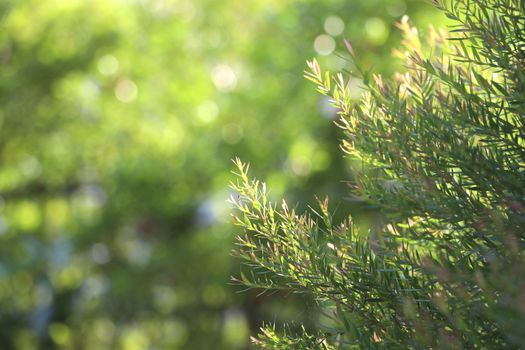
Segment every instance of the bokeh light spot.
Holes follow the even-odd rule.
[[[97,319],[94,324],[94,334],[96,338],[102,341],[106,342],[110,341],[113,337],[115,333],[115,326],[111,320],[103,318],[99,319]]]
[[[292,172],[296,175],[300,176],[304,176],[308,175],[311,171],[312,165],[310,159],[304,156],[300,156],[302,157],[295,158],[290,161],[290,165]]]
[[[41,223],[42,219],[42,214],[37,204],[31,201],[22,201],[17,207],[12,219],[14,224],[19,228],[23,230],[28,231],[36,229]]]
[[[205,287],[205,288],[202,295],[204,303],[210,306],[217,307],[215,306],[219,306],[224,302],[226,298],[226,294],[224,288],[221,286],[216,284],[212,284]]]
[[[69,328],[65,324],[61,323],[54,323],[49,326],[49,333],[53,341],[57,344],[64,346],[69,344],[71,340],[71,332]]]
[[[131,264],[138,266],[145,266],[149,261],[151,256],[151,252],[152,248],[150,244],[142,240],[128,240],[124,245],[124,252],[127,259]]]
[[[390,4],[386,6],[387,13],[391,16],[395,18],[402,16],[406,12],[407,8],[406,3],[402,0],[397,1],[397,2]]]
[[[235,144],[239,142],[243,137],[243,127],[238,124],[234,123],[230,123],[223,126],[221,132],[222,139],[227,143],[231,144]]]
[[[92,260],[96,263],[101,265],[104,264],[108,263],[111,259],[110,254],[110,252],[108,248],[105,244],[101,243],[96,243],[91,247],[91,251],[90,253]]]
[[[117,59],[112,55],[106,55],[102,57],[101,57],[98,62],[98,69],[101,74],[108,76],[115,74],[118,70],[119,66],[119,63]]]
[[[335,41],[330,35],[322,34],[318,36],[317,36],[314,42],[314,48],[316,52],[320,55],[325,56],[330,55],[335,49],[336,45]]]
[[[20,166],[22,173],[28,177],[36,177],[41,174],[42,170],[42,167],[39,161],[36,157],[29,155],[27,155],[23,160]]]
[[[336,16],[330,16],[325,19],[324,26],[325,31],[329,34],[333,36],[337,36],[343,33],[345,26],[344,22],[340,17]]]
[[[219,64],[214,66],[211,73],[211,77],[214,84],[217,89],[222,92],[229,92],[234,90],[237,85],[237,77],[231,66],[226,64]]]
[[[349,93],[350,91],[350,96],[355,99],[357,99],[361,98],[361,97],[365,91],[366,87],[361,79],[353,77],[350,81],[348,85]]]
[[[146,334],[137,327],[131,327],[124,331],[122,338],[122,350],[141,350],[149,348],[150,341]]]
[[[176,309],[177,303],[177,296],[173,289],[169,287],[165,286],[155,286],[153,289],[153,302],[155,306],[158,311],[164,314],[168,314],[172,312]]]
[[[131,102],[136,99],[138,94],[138,90],[137,86],[133,81],[126,79],[119,81],[115,89],[115,95],[118,100],[122,102],[127,103]]]
[[[326,96],[322,96],[320,99],[319,106],[319,110],[322,117],[329,119],[336,119],[337,117],[338,110],[332,103],[330,98]]]
[[[213,101],[208,100],[208,101],[203,102],[202,104],[197,107],[197,117],[200,122],[205,123],[205,124],[210,123],[217,119],[218,116],[220,111],[218,105]]]
[[[374,44],[379,45],[383,44],[388,37],[389,31],[384,21],[380,18],[376,17],[368,18],[365,24],[365,29],[368,37]]]
[[[245,340],[249,335],[249,330],[246,319],[243,313],[235,309],[231,309],[226,312],[224,319],[224,324],[223,329],[225,342],[229,343],[233,346],[237,346],[243,344]]]

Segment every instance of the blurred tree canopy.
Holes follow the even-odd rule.
[[[332,120],[335,111],[315,94],[302,77],[306,59],[317,56],[327,68],[341,69],[353,67],[347,56],[333,54],[342,47],[342,37],[350,38],[364,61],[382,74],[392,72],[396,63],[381,58],[390,56],[393,23],[406,12],[417,22],[429,22],[435,14],[424,1],[273,0],[73,1],[3,1],[0,5],[0,283],[0,349],[238,349],[247,347],[248,337],[276,307],[287,311],[291,320],[307,317],[302,308],[239,292],[227,283],[239,264],[230,255],[234,231],[228,223],[227,189],[234,156],[256,163],[278,197],[284,195],[292,201],[326,195],[346,206],[342,173],[349,176],[348,165],[340,156]],[[357,98],[361,91],[358,83],[352,89]]]

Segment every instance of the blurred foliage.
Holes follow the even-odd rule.
[[[423,1],[263,0],[58,1],[3,1],[0,5],[0,207],[0,349],[237,349],[247,347],[249,334],[254,333],[262,318],[297,320],[308,317],[303,308],[289,302],[297,297],[284,296],[285,305],[270,297],[235,293],[239,289],[229,285],[229,277],[239,264],[229,254],[234,242],[226,202],[232,157],[239,156],[259,165],[260,175],[268,179],[276,197],[284,195],[293,202],[328,194],[343,206],[351,205],[344,200],[349,169],[340,156],[336,134],[331,122],[334,112],[325,99],[319,100],[302,78],[306,59],[316,56],[328,68],[341,69],[353,66],[348,57],[332,53],[340,50],[343,36],[350,38],[367,63],[381,73],[393,72],[395,63],[381,58],[390,54],[394,22],[407,11],[415,21],[429,22],[435,12]],[[351,90],[359,97],[361,87],[357,83]]]

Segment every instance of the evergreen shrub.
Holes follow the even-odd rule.
[[[238,179],[232,186],[238,192],[230,199],[236,208],[235,221],[244,229],[235,252],[250,268],[238,280],[247,287],[307,293],[316,298],[327,320],[317,330],[289,331],[268,324],[253,341],[263,349],[349,349],[353,348],[424,349],[517,349],[525,346],[525,2],[519,0],[440,0],[434,2],[453,23],[448,31],[429,28],[423,36],[404,17],[398,25],[404,36],[402,47],[393,54],[405,61],[406,71],[388,79],[359,70],[351,74],[323,72],[316,60],[309,62],[306,77],[315,83],[321,93],[330,97],[339,114],[337,124],[344,132],[342,148],[346,154],[361,163],[350,189],[353,198],[376,208],[384,219],[371,229],[357,227],[350,216],[342,222],[334,222],[327,199],[318,202],[318,208],[300,214],[284,202],[278,205],[269,201],[265,183],[249,178],[247,166],[236,159]],[[360,101],[353,101],[348,88],[351,75],[360,75],[366,86],[366,92]]]

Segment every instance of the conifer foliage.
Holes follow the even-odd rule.
[[[349,76],[324,72],[316,61],[309,62],[306,77],[315,83],[321,93],[330,97],[339,114],[338,125],[344,130],[343,151],[364,164],[350,190],[353,196],[376,206],[386,218],[377,233],[355,226],[350,216],[345,222],[333,222],[327,199],[319,202],[318,208],[301,215],[284,203],[279,206],[269,201],[265,184],[249,178],[247,166],[236,160],[238,179],[233,186],[237,193],[231,200],[236,209],[235,220],[245,231],[238,239],[237,255],[245,261],[251,273],[241,274],[240,282],[248,287],[272,290],[280,289],[312,294],[332,321],[309,333],[278,331],[279,327],[265,326],[254,342],[264,349],[348,349],[352,348],[425,349],[454,349],[459,348],[498,349],[525,348],[525,61],[525,3],[520,0],[439,0],[434,3],[454,23],[448,32],[429,28],[424,37],[404,18],[398,25],[404,36],[401,48],[393,53],[405,61],[406,71],[386,81],[379,76],[360,73],[368,91],[360,101],[354,103],[348,91]]]

